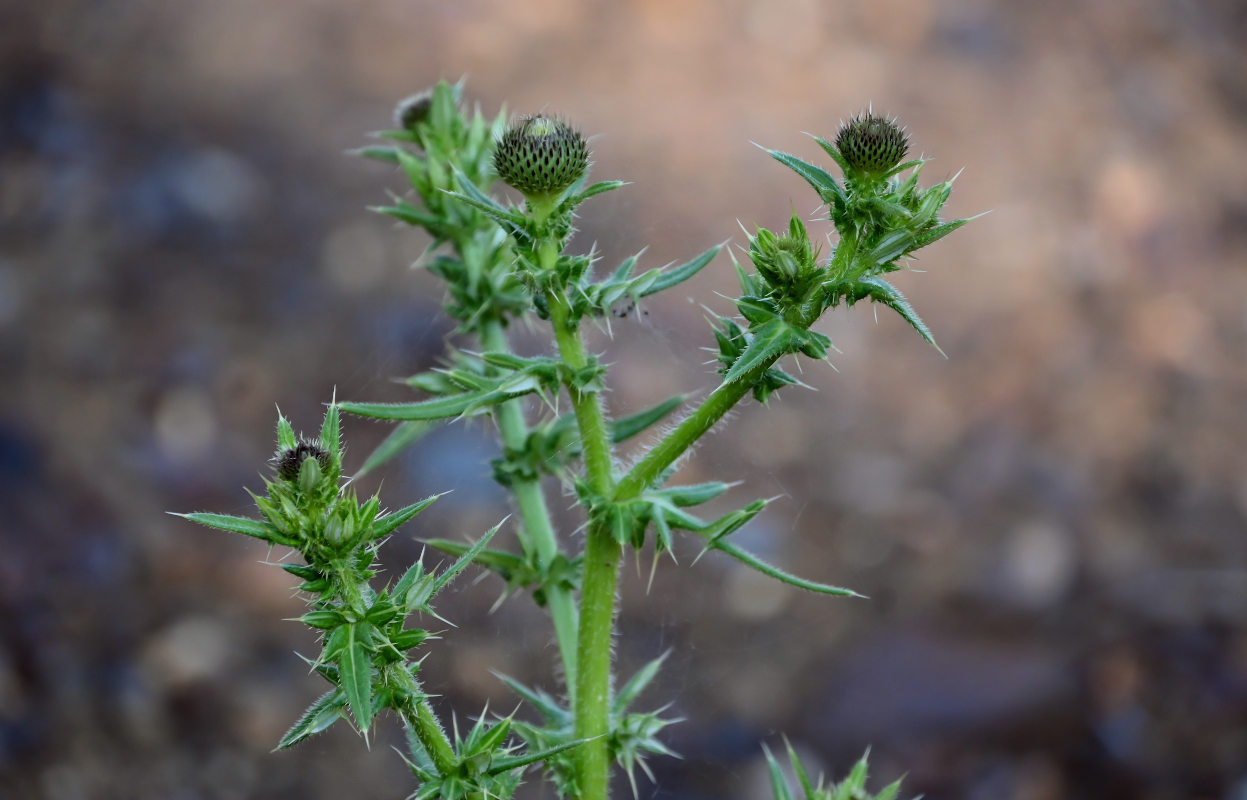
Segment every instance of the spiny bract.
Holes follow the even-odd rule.
[[[499,140],[494,158],[495,171],[504,182],[528,196],[549,196],[563,191],[582,177],[588,168],[589,153],[585,139],[581,134],[561,119],[536,115],[522,117],[512,124]]]

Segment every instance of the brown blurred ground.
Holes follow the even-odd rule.
[[[1241,800],[1247,793],[1247,7],[1233,0],[1017,3],[934,0],[523,3],[11,1],[0,5],[0,535],[0,792],[7,798],[401,798],[412,788],[384,728],[369,754],[345,728],[290,753],[267,752],[318,688],[291,653],[310,650],[283,572],[260,565],[262,550],[163,516],[165,509],[244,511],[269,449],[275,405],[309,428],[328,398],[403,399],[389,379],[433,365],[448,329],[430,276],[406,270],[424,242],[363,211],[401,183],[388,169],[344,157],[405,93],[463,74],[483,109],[558,110],[594,133],[595,174],[635,183],[584,208],[580,247],[596,242],[608,265],[647,244],[649,265],[688,256],[753,224],[781,225],[791,209],[814,214],[813,194],[749,142],[817,157],[803,130],[825,135],[864,104],[902,116],[936,179],[965,166],[950,211],[993,213],[930,250],[902,285],[950,355],[944,361],[891,316],[860,308],[824,323],[844,354],[803,376],[818,392],[788,390],[767,410],[748,406],[688,464],[688,476],[748,480],[733,498],[787,494],[741,536],[753,548],[807,575],[856,587],[872,601],[835,601],[778,590],[716,557],[660,565],[652,592],[629,571],[618,652],[625,670],[673,647],[665,682],[649,696],[687,718],[669,737],[685,759],[656,762],[664,797],[759,798],[758,743],[784,732],[814,761],[838,773],[869,744],[880,780],[908,772],[907,789],[935,800],[1109,798]],[[540,683],[555,658],[542,617],[521,597],[488,614],[500,586],[490,579],[449,596],[444,612],[458,624],[425,662],[429,683],[461,716],[514,705],[489,669]],[[724,259],[707,276],[614,326],[614,410],[713,384],[698,347],[710,341],[698,302],[725,311],[731,271]],[[508,511],[487,477],[488,431],[459,425],[437,433],[385,476],[390,505],[456,488],[389,550],[392,565],[416,556],[420,535],[475,536]],[[384,427],[351,420],[345,430],[358,460],[384,435]]]

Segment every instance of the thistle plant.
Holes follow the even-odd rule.
[[[278,744],[287,748],[343,719],[367,736],[381,711],[396,713],[408,733],[408,759],[419,799],[508,798],[529,769],[539,768],[558,797],[606,800],[615,766],[636,786],[636,770],[649,774],[648,759],[671,754],[661,735],[675,720],[654,707],[633,708],[664,663],[660,657],[616,685],[611,653],[621,560],[626,550],[670,551],[678,534],[788,585],[832,596],[856,596],[852,590],[789,573],[736,545],[733,536],[771,502],[755,499],[724,515],[707,517],[696,510],[731,489],[727,482],[672,483],[681,458],[735,406],[751,397],[760,402],[798,382],[787,370],[790,359],[826,360],[833,343],[812,327],[829,309],[869,301],[893,309],[932,346],[933,335],[889,278],[921,249],[966,224],[939,218],[953,180],[920,187],[921,158],[905,161],[908,139],[895,121],[867,113],[854,117],[830,140],[814,138],[843,178],[791,154],[765,151],[806,180],[826,208],[837,237],[825,255],[795,214],[782,231],[759,228],[748,236],[744,263],[731,256],[740,287],[733,315],[712,315],[720,384],[699,402],[680,395],[629,416],[612,416],[604,403],[609,367],[585,346],[584,329],[607,321],[612,308],[675,287],[711,264],[723,246],[713,246],[679,266],[639,270],[640,253],[603,272],[595,255],[570,250],[581,204],[624,183],[588,181],[590,154],[586,140],[569,122],[553,116],[489,117],[463,108],[460,86],[443,84],[401,103],[382,143],[357,152],[400,168],[411,190],[374,210],[427,232],[432,242],[420,261],[446,285],[445,311],[458,325],[443,366],[406,379],[424,398],[402,403],[333,402],[316,439],[298,439],[287,419],[278,420],[278,453],[255,519],[203,513],[185,515],[197,523],[254,537],[298,557],[281,566],[295,577],[311,609],[298,620],[322,632],[321,651],[309,664],[331,686]],[[440,572],[417,561],[392,582],[378,583],[377,553],[386,539],[434,500],[435,496],[386,514],[376,496],[361,502],[344,477],[338,422],[342,413],[399,423],[354,475],[369,472],[414,443],[434,423],[473,417],[489,418],[501,444],[491,472],[512,497],[516,518],[469,542],[432,538],[427,545],[454,561]],[[481,715],[466,736],[448,736],[420,681],[419,668],[438,591],[470,564],[491,571],[549,613],[561,661],[543,688],[503,679],[528,708],[517,717]],[[791,758],[807,799],[865,797],[865,758],[840,785],[811,784],[795,755]],[[509,333],[520,323],[548,325],[553,345],[546,355],[521,356],[511,349]],[[558,485],[575,497],[585,532],[556,530],[545,498]],[[618,456],[619,445],[642,435],[651,443],[630,466]],[[778,766],[771,758],[776,800],[790,800]],[[498,199],[499,180],[524,197],[520,206]],[[877,797],[895,797],[895,783]]]

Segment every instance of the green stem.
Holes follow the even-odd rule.
[[[648,488],[685,452],[743,398],[749,393],[753,386],[784,354],[782,353],[761,363],[732,383],[723,383],[710,394],[702,404],[644,456],[617,484],[614,499],[618,502],[632,500]],[[795,320],[793,324],[807,329],[818,318],[816,308],[809,318]]]
[[[389,671],[390,676],[411,699],[402,705],[401,711],[402,715],[430,756],[439,774],[445,776],[454,775],[458,767],[458,762],[452,745],[414,677],[402,666]]]
[[[609,794],[610,763],[611,757],[608,738],[612,663],[612,640],[618,575],[622,549],[609,530],[591,525],[586,543],[580,615],[580,635],[578,653],[579,683],[575,700],[575,735],[577,739],[589,740],[576,749],[579,800],[606,800]]]
[[[511,483],[523,529],[535,550],[541,567],[548,568],[560,551],[539,478],[530,479],[517,477]],[[576,664],[577,614],[571,593],[562,585],[552,584],[545,589],[562,661],[566,683],[570,695],[574,696],[577,676]],[[518,398],[498,405],[495,416],[505,448],[517,452],[525,447],[528,431],[522,407],[523,400]],[[484,351],[511,352],[501,321],[491,318],[483,323],[480,333]]]
[[[612,658],[612,639],[619,566],[622,549],[609,530],[590,522],[584,556],[577,656],[578,680],[573,699],[576,738],[589,740],[576,749],[578,793],[579,800],[606,800],[609,794],[610,764],[611,757],[608,740]],[[598,393],[581,391],[570,384],[568,390],[578,424],[585,464],[585,477],[592,492],[599,498],[609,498],[613,491],[612,463],[609,434]],[[572,320],[572,310],[566,297],[554,292],[549,299],[550,316],[562,360],[573,373],[590,365],[576,320]],[[542,243],[539,253],[543,269],[554,269],[558,257],[557,245],[551,240]]]

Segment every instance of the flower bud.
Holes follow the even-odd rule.
[[[327,470],[330,464],[330,457],[328,452],[316,443],[303,441],[293,448],[289,448],[280,452],[274,460],[278,477],[286,481],[294,481],[300,478],[304,461],[310,458],[316,463],[319,471]]]
[[[502,180],[528,197],[546,197],[558,194],[582,178],[587,170],[589,153],[586,141],[580,133],[560,119],[537,115],[522,117],[510,126],[498,142],[494,158],[495,171]]]
[[[877,116],[868,111],[852,118],[839,129],[835,141],[836,148],[852,168],[872,176],[881,175],[901,163],[908,149],[908,138],[896,121]]]
[[[394,117],[396,125],[402,130],[413,130],[428,118],[433,105],[433,89],[426,89],[402,100],[395,106]]]
[[[800,286],[817,268],[818,253],[810,241],[805,228],[799,217],[793,215],[787,235],[779,236],[763,228],[751,239],[749,255],[759,273],[771,287],[778,289]]]

